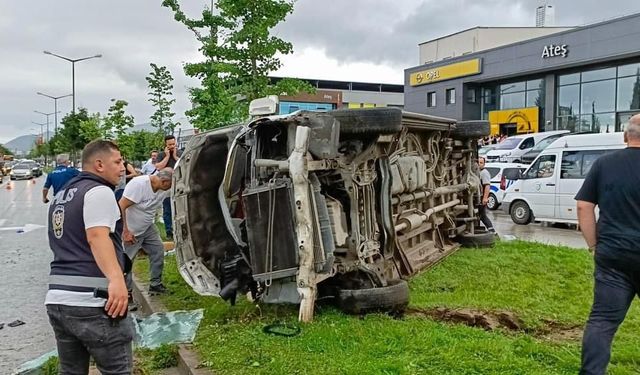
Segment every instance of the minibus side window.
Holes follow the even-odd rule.
[[[567,151],[563,152],[561,167],[561,179],[581,179],[585,178],[595,161],[607,151],[604,150],[590,150],[586,151]]]
[[[543,155],[538,158],[534,164],[530,167],[525,176],[525,178],[530,179],[541,178],[545,178],[553,176],[555,168],[555,162],[556,158],[555,155]]]
[[[490,174],[490,178],[492,179],[500,172],[500,168],[490,167],[486,168],[485,168]]]

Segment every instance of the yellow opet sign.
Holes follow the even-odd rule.
[[[488,117],[491,127],[491,134],[496,135],[501,133],[500,129],[501,125],[516,125],[516,133],[518,134],[538,132],[539,128],[539,107],[527,107],[525,108],[520,108],[504,110],[490,111]]]
[[[477,58],[460,62],[442,66],[420,71],[410,74],[410,86],[417,86],[460,77],[477,74],[481,73],[481,58]]]

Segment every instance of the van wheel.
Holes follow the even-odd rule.
[[[487,207],[490,210],[495,210],[498,208],[499,204],[497,200],[497,197],[492,193],[490,193],[488,198]]]
[[[526,202],[522,201],[517,201],[511,205],[510,210],[510,215],[514,223],[521,225],[525,225],[529,224],[532,220],[532,213],[530,208]]]
[[[467,248],[484,248],[491,247],[495,244],[496,238],[496,234],[491,232],[487,232],[483,227],[482,230],[476,230],[474,234],[464,233],[456,237],[455,241],[459,242],[462,247]]]
[[[456,127],[451,133],[454,138],[461,139],[478,139],[490,135],[490,125],[488,121],[476,120],[471,120],[467,121],[460,121],[456,123]]]
[[[341,109],[330,111],[329,114],[340,122],[340,132],[344,134],[395,134],[402,130],[402,110],[395,108],[367,108],[365,109]]]
[[[379,311],[391,312],[396,313],[404,311],[409,302],[409,288],[407,282],[403,280],[398,279],[389,281],[388,285],[384,287],[369,288],[361,289],[340,289],[336,297],[338,307],[344,312],[348,314],[362,314],[370,312]]]

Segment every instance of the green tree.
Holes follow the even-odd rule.
[[[83,139],[89,142],[101,138],[107,138],[107,130],[99,113],[91,114],[88,119],[80,123],[80,134]]]
[[[156,109],[151,118],[151,124],[164,134],[172,134],[177,124],[172,121],[175,113],[171,112],[171,106],[176,100],[172,98],[173,78],[169,71],[165,66],[159,66],[151,62],[151,72],[146,78],[150,89],[148,102],[149,100]]]
[[[178,0],[164,0],[162,4],[174,11],[174,18],[192,31],[201,45],[199,49],[206,59],[201,62],[185,64],[184,70],[187,75],[201,80],[202,87],[189,89],[193,108],[185,113],[198,129],[208,129],[233,123],[247,117],[248,101],[270,94],[286,93],[293,96],[300,91],[313,92],[313,88],[305,82],[293,80],[271,85],[268,74],[280,68],[282,64],[277,56],[292,53],[292,44],[272,35],[270,31],[293,11],[293,2],[285,0],[218,0],[214,3],[217,13],[210,9],[204,9],[199,19],[189,18],[181,9]]]
[[[164,134],[159,132],[150,132],[141,130],[130,133],[126,133],[119,137],[117,141],[119,148],[129,161],[142,161],[148,159],[150,151],[154,150],[160,150],[164,141]]]
[[[79,108],[76,112],[72,112],[66,115],[61,121],[63,127],[59,130],[58,135],[52,138],[53,144],[52,151],[59,153],[66,151],[70,152],[71,155],[74,159],[78,154],[78,152],[82,150],[86,144],[92,140],[84,137],[82,131],[82,124],[90,119],[88,112],[86,108]]]
[[[0,155],[13,155],[13,153],[7,148],[4,145],[0,144]]]
[[[126,114],[126,107],[128,106],[128,102],[124,100],[111,99],[112,105],[108,110],[108,112],[104,119],[104,133],[106,138],[116,139],[125,134],[126,130],[132,128],[134,125],[134,118],[132,115]]]

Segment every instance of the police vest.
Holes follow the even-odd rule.
[[[93,188],[100,186],[107,186],[113,190],[113,186],[99,176],[86,172],[82,172],[68,183],[55,197],[49,209],[48,235],[50,247],[54,254],[54,259],[51,263],[49,289],[57,289],[81,292],[90,292],[97,288],[107,288],[108,281],[96,263],[87,240],[83,212],[85,194]],[[125,272],[129,272],[131,263],[125,253],[122,238],[123,223],[121,219],[116,222],[115,232],[110,234],[121,269]]]

